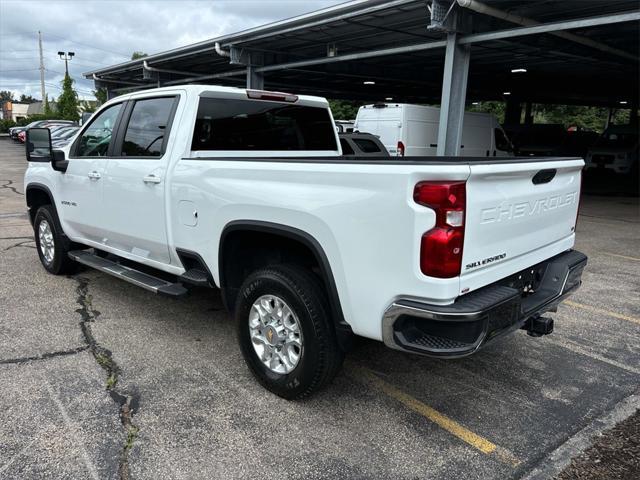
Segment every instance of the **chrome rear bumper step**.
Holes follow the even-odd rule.
[[[383,317],[383,342],[391,348],[435,357],[457,358],[471,355],[493,339],[523,327],[532,336],[546,335],[553,332],[553,319],[543,316],[546,312],[555,310],[560,303],[580,286],[583,271],[588,258],[580,252],[573,250],[562,253],[504,279],[457,298],[451,305],[432,305],[408,298],[401,298],[390,304]],[[533,289],[525,290],[510,280],[514,277],[526,277],[526,271],[539,271],[540,277]]]
[[[103,258],[88,251],[82,250],[68,252],[69,257],[73,260],[90,267],[111,275],[155,293],[175,297],[184,296],[189,291],[180,283],[174,283],[148,274],[106,258]]]

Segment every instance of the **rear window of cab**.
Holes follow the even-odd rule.
[[[334,126],[327,108],[316,107],[276,102],[235,99],[201,98],[199,104],[191,147],[192,151],[324,151],[337,150]]]

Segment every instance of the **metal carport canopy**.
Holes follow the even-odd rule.
[[[636,0],[569,0],[550,2],[546,0],[432,0],[356,0],[308,14],[85,73],[86,78],[95,78],[97,87],[106,87],[111,91],[190,83],[224,84],[314,94],[334,98],[375,101],[393,98],[394,102],[423,103],[441,103],[448,111],[441,120],[442,125],[454,127],[454,143],[465,102],[504,99],[507,91],[512,99],[535,102],[603,106],[638,105],[639,33],[640,10]],[[522,73],[511,73],[515,69],[527,69]]]

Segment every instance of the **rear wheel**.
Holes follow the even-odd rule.
[[[42,264],[48,272],[57,275],[72,273],[76,267],[76,263],[71,260],[68,256],[70,249],[71,243],[63,233],[55,212],[50,205],[43,205],[37,211],[34,220],[34,228],[35,240],[39,257]]]
[[[328,311],[326,296],[321,284],[311,273],[302,267],[279,265],[259,270],[251,274],[242,285],[236,305],[236,315],[238,338],[245,361],[258,381],[271,392],[288,399],[300,399],[320,389],[332,380],[342,364],[343,354],[338,345]]]

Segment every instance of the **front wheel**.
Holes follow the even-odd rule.
[[[72,273],[77,265],[67,256],[70,249],[71,243],[63,234],[55,212],[50,205],[43,205],[37,211],[34,220],[34,230],[36,246],[41,263],[48,272],[57,275]]]
[[[331,381],[342,365],[343,353],[339,348],[328,311],[326,296],[321,284],[310,271],[297,266],[279,265],[259,270],[249,275],[242,285],[236,304],[236,316],[238,339],[245,361],[256,378],[265,388],[286,399],[301,399],[320,389]]]

